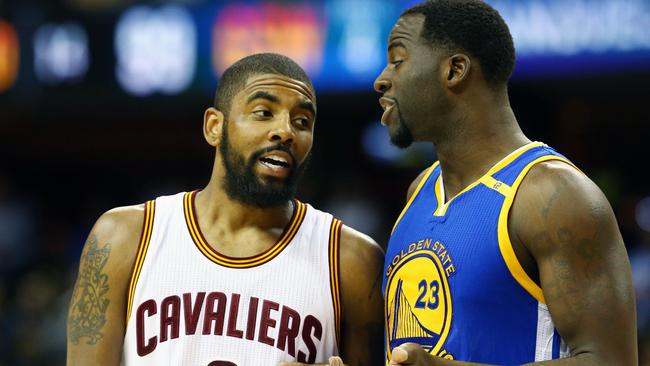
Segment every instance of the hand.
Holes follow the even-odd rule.
[[[392,356],[388,366],[405,365],[435,365],[433,357],[416,343],[405,343],[393,349],[391,354]]]
[[[333,356],[331,357],[330,357],[327,364],[315,364],[315,366],[346,366],[340,357]],[[306,364],[295,362],[282,362],[278,365],[281,366],[301,366],[306,365]]]

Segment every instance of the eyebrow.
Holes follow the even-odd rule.
[[[388,48],[388,52],[389,51],[394,48],[399,47],[406,48],[406,46],[400,41],[393,41],[389,44]]]
[[[302,100],[297,103],[297,107],[302,108],[300,109],[305,109],[309,111],[314,115],[316,115],[316,110],[314,104],[310,101],[304,100]]]
[[[280,103],[280,99],[276,96],[269,93],[265,91],[258,91],[252,95],[247,99],[247,104],[257,99],[264,99],[274,103]],[[312,101],[306,100],[301,100],[295,105],[299,108],[304,109],[309,111],[316,116],[316,110],[314,105]]]
[[[258,91],[252,95],[247,99],[247,103],[249,103],[257,99],[264,99],[274,103],[280,103],[280,99],[276,96],[264,91]]]

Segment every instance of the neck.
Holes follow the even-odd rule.
[[[470,108],[465,108],[463,116],[457,119],[458,128],[456,133],[452,134],[447,139],[435,142],[436,150],[443,174],[445,190],[449,199],[485,174],[490,168],[514,150],[530,142],[520,129],[506,96],[505,101],[486,98],[478,99],[486,102],[476,104]]]

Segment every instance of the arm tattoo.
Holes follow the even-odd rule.
[[[108,243],[102,248],[98,247],[97,238],[92,234],[88,239],[86,252],[81,256],[79,275],[74,289],[70,306],[68,325],[69,329],[69,337],[73,344],[79,344],[81,337],[87,337],[87,345],[94,345],[104,336],[100,331],[106,322],[106,312],[110,301],[106,296],[108,289],[108,275],[102,271],[108,259],[110,252],[110,247]]]
[[[617,315],[613,312],[604,310],[599,304],[604,300],[611,297],[612,287],[611,281],[605,280],[611,275],[607,268],[606,258],[617,253],[602,243],[606,241],[606,228],[608,224],[605,218],[606,208],[600,203],[595,202],[590,204],[589,215],[585,217],[580,226],[572,227],[561,226],[555,229],[556,242],[563,255],[554,256],[550,260],[552,272],[547,281],[544,291],[550,301],[563,304],[562,310],[565,318],[565,322],[571,326],[576,326],[585,314],[584,309],[590,309],[591,313],[600,312],[599,316],[604,320]]]
[[[567,178],[560,176],[560,180],[557,184],[555,189],[551,196],[547,200],[546,205],[542,210],[542,215],[544,219],[548,218],[548,214],[551,209],[555,204],[560,194],[565,192],[568,184]]]

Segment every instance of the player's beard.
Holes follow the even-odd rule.
[[[413,138],[412,134],[410,130],[406,124],[401,112],[399,105],[396,105],[397,119],[397,128],[395,132],[389,134],[391,143],[399,148],[406,148],[410,146],[413,142]]]
[[[233,149],[229,141],[227,129],[227,123],[224,122],[221,142],[219,148],[222,158],[225,174],[222,185],[230,198],[247,205],[264,208],[277,207],[284,204],[295,196],[298,181],[304,170],[309,157],[302,164],[290,168],[290,172],[284,180],[270,177],[266,178],[258,176],[255,172],[255,168],[261,156],[273,150],[280,150],[290,153],[287,147],[279,145],[259,150],[255,152],[247,159]]]

